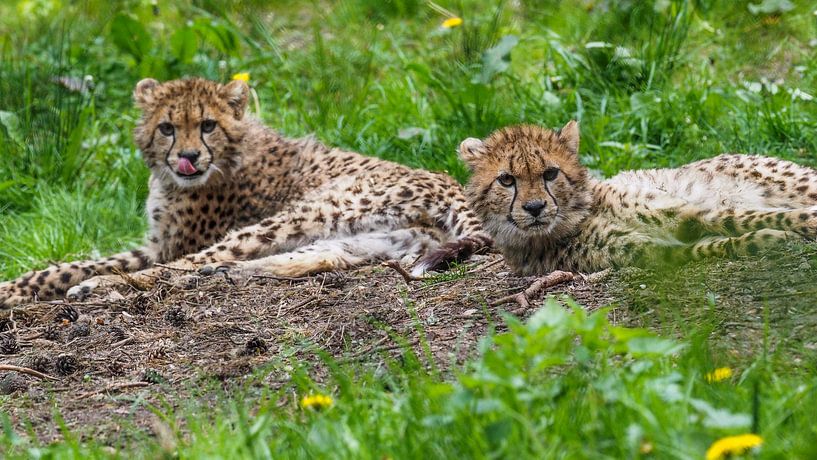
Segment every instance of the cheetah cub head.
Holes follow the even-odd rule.
[[[460,144],[460,156],[470,167],[472,175],[466,190],[471,206],[482,217],[486,229],[494,238],[499,247],[531,248],[531,245],[552,245],[575,234],[580,223],[588,215],[591,201],[587,170],[578,160],[579,130],[577,122],[571,121],[560,130],[555,131],[530,125],[513,126],[497,130],[484,140],[469,138]]]
[[[246,124],[243,120],[249,92],[247,84],[242,81],[233,81],[225,85],[201,79],[177,80],[161,83],[153,79],[144,79],[137,84],[134,91],[135,104],[141,109],[142,115],[135,130],[135,140],[154,176],[167,185],[183,188],[199,187],[214,179],[225,178],[240,167],[241,160],[238,147],[245,133]]]

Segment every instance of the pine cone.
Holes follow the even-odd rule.
[[[115,360],[108,363],[105,366],[108,371],[112,376],[116,376],[123,375],[125,371],[125,363],[119,359],[115,359]]]
[[[131,303],[128,308],[128,312],[135,315],[142,315],[146,314],[149,309],[150,302],[150,298],[145,294],[138,294]]]
[[[316,276],[316,279],[319,284],[325,287],[341,288],[347,283],[349,276],[344,272],[325,272]]]
[[[164,317],[166,321],[170,324],[175,327],[182,327],[187,320],[187,315],[181,307],[173,307],[168,309]]]
[[[254,337],[246,343],[245,347],[242,354],[245,355],[259,355],[263,354],[267,352],[269,347],[264,340],[259,337]]]
[[[22,392],[28,390],[28,381],[21,375],[15,372],[9,372],[2,378],[0,378],[0,394],[7,395],[17,392]]]
[[[56,358],[55,367],[58,373],[62,375],[68,375],[72,374],[78,370],[79,366],[79,362],[73,355],[69,354],[61,354]]]
[[[90,327],[88,323],[76,323],[68,332],[67,337],[68,341],[72,340],[79,337],[85,337],[90,335]]]
[[[62,341],[62,332],[57,326],[53,325],[47,325],[43,333],[43,338],[47,340],[58,342]]]
[[[9,355],[18,353],[20,349],[16,338],[15,334],[11,332],[0,333],[0,354],[5,354]]]
[[[64,320],[71,322],[75,322],[79,318],[80,314],[78,310],[74,306],[70,305],[66,305],[61,308],[61,310],[56,314],[55,318],[57,322],[61,322]]]
[[[50,370],[52,365],[51,359],[49,357],[42,355],[36,355],[31,357],[29,367],[33,369],[47,374]]]
[[[111,337],[112,344],[113,343],[119,342],[126,339],[127,335],[125,331],[120,327],[116,326],[111,326],[108,331],[108,333]]]

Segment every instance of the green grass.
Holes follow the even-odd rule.
[[[82,1],[28,0],[0,2],[0,279],[8,279],[54,260],[81,259],[137,245],[146,229],[142,216],[147,174],[130,134],[137,114],[130,101],[130,90],[141,77],[168,79],[193,75],[225,81],[235,72],[250,72],[263,121],[290,136],[314,134],[326,143],[467,179],[467,170],[456,158],[456,145],[467,136],[482,136],[506,124],[528,122],[557,127],[572,117],[581,121],[583,161],[603,176],[625,169],[677,165],[727,151],[763,153],[817,166],[817,102],[799,94],[817,95],[817,60],[811,43],[817,36],[816,1],[792,1],[792,10],[753,15],[745,3],[722,0],[617,2],[603,0],[495,2],[401,0],[195,2]],[[713,438],[754,427],[717,425],[745,413],[766,440],[762,457],[812,457],[817,426],[807,410],[815,405],[815,379],[797,365],[786,366],[787,355],[808,344],[807,334],[767,359],[757,343],[732,384],[708,385],[700,376],[722,361],[724,343],[715,331],[730,313],[684,315],[696,305],[706,305],[710,274],[681,290],[660,271],[623,279],[656,287],[649,296],[630,294],[634,311],[660,311],[658,322],[637,322],[680,338],[685,348],[673,354],[633,352],[620,329],[593,332],[578,342],[515,325],[464,370],[442,375],[426,372],[418,360],[392,363],[386,377],[356,366],[336,366],[321,390],[334,394],[336,407],[324,413],[302,413],[291,396],[310,390],[309,368],[301,369],[286,391],[256,390],[224,396],[217,412],[202,416],[195,406],[156,411],[168,420],[186,419],[185,427],[169,424],[181,456],[308,457],[338,456],[354,458],[491,457],[639,458],[643,443],[651,443],[657,458],[699,458]],[[71,438],[53,447],[33,446],[6,429],[7,455],[107,456],[103,447]],[[82,79],[93,76],[93,90],[83,93],[69,91],[53,81],[60,76]],[[130,445],[142,458],[163,455],[156,439]],[[445,9],[465,19],[461,28],[441,30]],[[769,328],[772,340],[797,326],[796,318]],[[581,324],[561,319],[571,334],[589,334]],[[770,294],[760,301],[774,308],[790,301]],[[755,286],[760,281],[744,275],[737,281]],[[817,297],[807,292],[795,308]],[[731,303],[712,294],[715,305]],[[784,289],[768,280],[762,286]]]

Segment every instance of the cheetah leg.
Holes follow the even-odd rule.
[[[270,273],[279,276],[299,277],[322,272],[347,269],[366,264],[389,259],[401,259],[405,262],[411,263],[424,253],[438,246],[441,235],[433,229],[419,228],[413,228],[382,232],[371,232],[343,238],[320,240],[296,250],[252,260],[232,263],[232,268],[246,274]]]
[[[472,255],[489,248],[493,245],[493,241],[489,234],[483,230],[481,222],[474,212],[470,210],[464,197],[460,191],[454,185],[445,196],[451,201],[440,222],[443,230],[447,231],[450,240],[435,250],[430,251],[419,260],[412,270],[411,275],[417,277],[430,270],[446,270],[451,263],[464,261]]]
[[[116,289],[124,289],[130,287],[136,288],[140,290],[146,290],[153,286],[160,275],[162,268],[155,267],[128,274],[106,275],[96,276],[88,279],[70,288],[66,293],[67,298],[73,300],[83,300],[92,293],[99,293]]]
[[[693,259],[699,259],[707,257],[726,257],[734,255],[752,255],[757,253],[760,249],[778,244],[783,241],[802,238],[798,234],[791,232],[773,229],[761,229],[736,237],[711,237],[696,243],[690,248]]]
[[[82,281],[94,276],[122,272],[131,272],[143,269],[150,266],[155,262],[154,251],[146,247],[114,255],[104,259],[60,264],[43,270],[30,272],[13,281],[0,284],[0,308],[6,308],[36,299],[45,300],[63,296],[73,286]]]
[[[810,208],[768,211],[740,210],[720,211],[703,216],[702,220],[705,226],[726,235],[741,235],[752,231],[764,229],[771,229],[794,232],[804,237],[812,240],[817,238],[817,206]]]

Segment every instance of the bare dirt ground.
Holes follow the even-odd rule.
[[[474,352],[476,343],[491,327],[502,329],[501,311],[509,311],[526,318],[540,303],[533,299],[529,308],[516,305],[489,306],[490,301],[524,290],[535,279],[513,277],[499,255],[486,255],[429,281],[406,282],[396,271],[386,267],[369,267],[346,273],[335,273],[294,280],[263,278],[240,279],[219,273],[203,276],[167,271],[167,278],[148,291],[126,292],[74,303],[57,302],[35,303],[15,309],[0,325],[0,364],[21,366],[47,374],[56,380],[42,379],[19,372],[0,372],[0,406],[19,428],[30,422],[32,430],[41,441],[60,437],[54,414],[57,409],[69,429],[100,440],[112,437],[126,424],[149,425],[151,416],[146,404],[175,404],[189,396],[188,388],[204,380],[236,384],[273,360],[299,359],[318,347],[343,360],[379,360],[387,353],[398,354],[406,342],[419,351],[421,340],[426,340],[439,366],[460,363]],[[568,294],[590,310],[611,302],[603,281],[595,284],[580,280],[550,288],[549,294]],[[279,384],[286,376],[269,374],[264,380],[271,385]]]
[[[501,313],[507,311],[524,318],[533,313],[545,295],[569,295],[590,311],[613,304],[608,316],[615,324],[644,327],[668,336],[689,339],[691,333],[704,334],[712,349],[713,363],[741,368],[766,353],[788,372],[813,372],[817,364],[817,245],[794,244],[777,251],[738,260],[710,260],[648,270],[623,269],[597,282],[573,281],[550,288],[524,308],[512,303],[493,307],[491,301],[524,290],[536,279],[514,277],[498,254],[477,256],[466,265],[424,281],[407,282],[393,269],[380,266],[301,279],[241,278],[217,273],[208,276],[172,271],[151,290],[117,293],[77,303],[52,302],[31,304],[0,314],[0,365],[20,366],[42,372],[53,380],[0,369],[0,412],[8,413],[19,432],[29,432],[44,441],[60,438],[58,412],[71,432],[116,444],[132,424],[148,430],[153,416],[149,407],[183,406],[186,400],[214,397],[207,388],[229,391],[246,383],[277,387],[286,382],[289,363],[315,362],[314,377],[320,380],[322,369],[314,351],[323,350],[339,361],[356,361],[377,366],[388,356],[398,356],[409,345],[422,357],[426,342],[437,366],[448,369],[475,354],[477,341],[490,331],[505,328]]]

